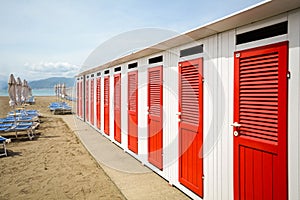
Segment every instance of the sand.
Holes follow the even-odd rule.
[[[36,97],[36,104],[31,106],[27,106],[27,109],[37,109],[43,114],[42,123],[36,133],[37,135],[31,142],[24,134],[15,139],[14,134],[0,133],[2,136],[12,138],[12,142],[7,145],[8,153],[8,157],[0,156],[0,167],[1,171],[0,178],[0,199],[97,199],[126,199],[123,195],[94,159],[89,154],[80,142],[75,135],[58,115],[52,115],[47,107],[51,101],[55,101],[55,97]],[[7,112],[11,110],[8,106],[8,97],[0,97],[0,117],[4,117]]]

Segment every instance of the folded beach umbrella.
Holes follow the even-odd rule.
[[[66,86],[64,82],[61,86],[61,96],[64,98],[66,95]]]
[[[28,87],[28,93],[29,97],[30,97],[34,96],[32,94],[32,89],[29,85]]]
[[[20,78],[21,77],[18,77],[16,83],[16,103],[19,105],[21,105],[22,88],[22,82]]]
[[[57,97],[58,93],[58,88],[57,84],[54,85],[55,94]]]
[[[11,106],[15,106],[16,102],[16,81],[13,74],[11,74],[8,81],[8,92],[10,100],[9,101],[9,105]]]
[[[30,99],[29,98],[29,86],[27,80],[26,82],[26,100]]]
[[[58,92],[58,97],[61,96],[61,84],[59,84],[61,83],[57,84]]]
[[[22,98],[21,96],[22,102],[25,102],[28,97],[28,85],[26,80],[24,79],[22,87]]]

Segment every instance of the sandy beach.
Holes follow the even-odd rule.
[[[15,140],[14,134],[0,133],[2,136],[12,138],[12,142],[7,145],[8,153],[8,157],[0,156],[0,166],[1,170],[0,179],[1,186],[0,199],[126,199],[123,195],[94,159],[93,159],[82,145],[75,135],[58,115],[52,115],[47,107],[51,101],[56,101],[55,97],[36,97],[36,104],[25,107],[26,109],[38,109],[43,116],[39,129],[36,132],[37,136],[32,140],[22,135]],[[0,97],[0,117],[5,117],[7,112],[11,110],[8,104],[8,97]]]

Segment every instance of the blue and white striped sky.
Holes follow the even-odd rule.
[[[102,43],[119,34],[137,29],[150,28],[158,28],[173,31],[179,33],[185,32],[207,23],[258,3],[263,0],[190,0],[184,1],[180,0],[166,1],[153,0],[149,1],[133,0],[112,0],[114,1],[95,0],[0,0],[0,75],[7,77],[11,73],[29,80],[33,80],[56,76],[65,76],[70,77],[75,75],[90,53]]]

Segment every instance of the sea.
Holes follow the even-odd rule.
[[[55,93],[53,88],[48,88],[50,89],[32,89],[33,96],[55,96]],[[0,96],[8,96],[8,91],[6,90],[0,90]]]

